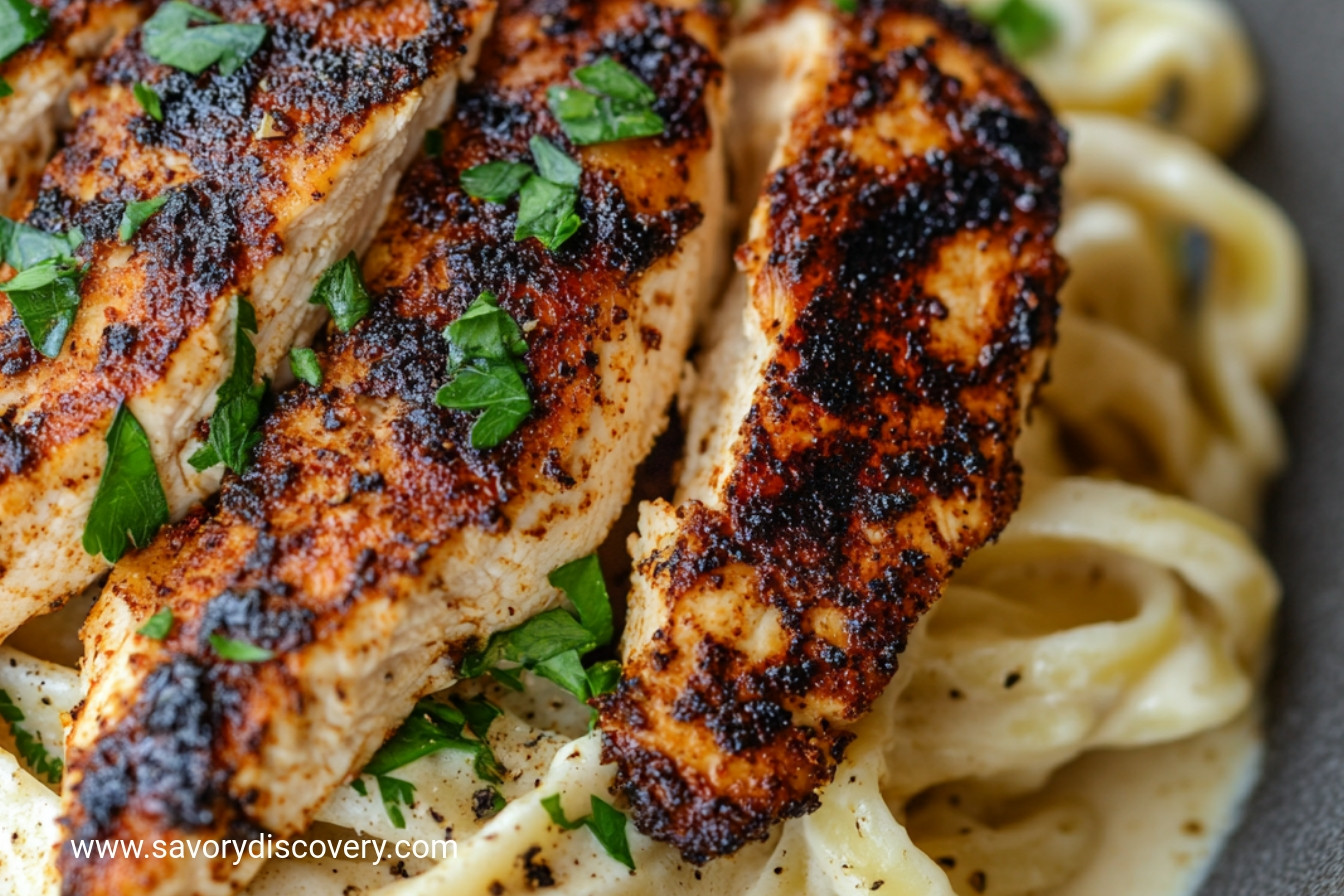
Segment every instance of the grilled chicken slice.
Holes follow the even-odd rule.
[[[861,2],[855,16],[830,11],[828,3],[773,10],[733,53],[744,65],[733,114],[761,119],[766,98],[783,99],[783,133],[737,260],[741,269],[702,370],[688,431],[688,456],[675,507],[658,501],[642,510],[620,688],[600,702],[605,758],[619,763],[618,780],[640,829],[700,863],[767,835],[772,822],[813,810],[848,741],[844,726],[861,716],[891,679],[909,631],[965,556],[1000,532],[1019,498],[1020,480],[1012,449],[1051,345],[1063,264],[1051,246],[1060,211],[1060,173],[1066,154],[1063,134],[1035,90],[1005,62],[982,27],[932,1]]]
[[[270,27],[265,41],[240,70],[225,77],[216,66],[199,77],[150,60],[138,30],[95,66],[91,88],[74,96],[79,120],[67,146],[48,166],[26,223],[47,231],[83,230],[77,259],[88,264],[75,323],[55,359],[40,355],[8,302],[0,302],[0,593],[0,636],[87,584],[108,566],[104,558],[87,554],[80,541],[107,454],[106,436],[123,401],[147,432],[173,517],[218,488],[222,466],[199,474],[188,464],[216,402],[217,389],[233,370],[238,296],[248,296],[257,316],[256,376],[271,376],[293,342],[309,340],[321,322],[322,309],[307,301],[324,269],[371,240],[403,170],[421,149],[424,133],[447,114],[459,78],[468,71],[494,6],[493,0],[354,0],[332,10],[300,0],[219,0],[208,7],[229,22],[260,22]],[[126,203],[162,196],[169,200],[125,245],[117,236]],[[161,98],[163,122],[150,118],[132,95],[136,82],[148,83]]]
[[[134,27],[147,4],[128,0],[30,0],[49,16],[49,30],[0,65],[0,75],[13,93],[0,99],[0,214],[4,213],[24,185],[35,180],[51,155],[58,126],[68,94],[85,73],[89,63],[116,38]]]
[[[512,627],[558,599],[547,573],[597,548],[632,489],[634,469],[664,423],[699,307],[712,291],[713,272],[727,264],[722,228],[725,172],[716,135],[723,87],[717,48],[721,26],[696,0],[614,0],[558,6],[551,0],[514,0],[504,5],[478,74],[444,131],[446,153],[413,166],[365,263],[374,308],[348,335],[333,334],[321,357],[323,387],[299,386],[281,396],[248,472],[226,480],[216,509],[191,515],[117,568],[85,627],[87,700],[67,743],[66,832],[75,839],[291,835],[303,828],[329,793],[359,769],[427,689],[444,685],[461,654],[494,631]],[[446,328],[485,290],[523,327],[533,411],[497,448],[475,449],[469,437],[475,413],[439,408],[434,396],[447,377]],[[534,239],[515,242],[517,200],[497,205],[466,196],[459,184],[460,173],[489,161],[529,159],[529,140],[542,134],[582,163],[577,233],[552,253]],[[569,82],[572,69],[607,55],[625,65],[656,91],[664,136],[575,148],[547,109],[547,87]],[[67,894],[223,892],[255,870],[255,864],[78,859],[67,845],[61,859]],[[262,646],[276,657],[256,664],[228,662],[211,649],[211,634]],[[162,643],[134,633],[148,615],[170,607],[174,629]]]

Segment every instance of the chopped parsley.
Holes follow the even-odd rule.
[[[524,377],[527,371],[521,359],[528,349],[521,330],[512,317],[499,307],[498,299],[491,292],[482,292],[458,319],[447,327],[444,334],[449,344],[448,381],[436,394],[436,404],[446,408],[481,412],[469,433],[472,446],[479,449],[495,447],[510,436],[533,408]]]
[[[223,659],[233,662],[244,663],[259,663],[269,661],[275,657],[274,651],[246,641],[232,639],[216,633],[208,635],[208,640],[216,655]]]
[[[403,804],[409,807],[414,802],[415,786],[408,781],[388,776],[377,776],[375,780],[378,784],[379,794],[385,809],[395,828],[402,829],[406,827],[405,819],[400,807]]]
[[[167,637],[171,630],[174,620],[172,609],[165,607],[152,615],[142,626],[137,629],[137,633],[153,640],[162,641]]]
[[[145,222],[162,208],[169,198],[169,194],[165,192],[146,200],[128,202],[123,212],[118,231],[118,237],[124,243],[128,243],[134,236]]]
[[[626,830],[627,818],[623,813],[596,795],[591,795],[592,814],[576,820],[568,820],[561,806],[559,793],[542,798],[541,803],[552,823],[564,830],[571,831],[581,827],[587,827],[610,857],[634,871],[635,866],[629,847]]]
[[[143,27],[143,46],[147,55],[158,62],[198,75],[217,62],[221,74],[227,76],[237,71],[260,47],[268,34],[266,25],[225,23],[220,16],[178,0],[172,0],[159,8]]]
[[[590,555],[557,568],[548,578],[551,584],[564,591],[577,611],[577,616],[564,608],[556,608],[542,612],[513,629],[492,635],[484,650],[464,657],[459,673],[461,678],[472,678],[486,673],[510,687],[522,688],[517,672],[510,668],[498,666],[502,662],[514,663],[554,682],[584,702],[613,690],[620,681],[620,664],[615,661],[599,662],[585,668],[581,656],[611,641],[614,629],[610,600],[596,555]]]
[[[471,754],[475,772],[479,778],[492,784],[502,784],[504,771],[485,737],[491,724],[503,711],[480,695],[467,700],[455,698],[452,706],[429,698],[418,701],[412,714],[379,749],[361,772],[376,779],[390,819],[397,828],[405,827],[396,800],[389,801],[383,781],[395,782],[391,788],[406,797],[402,802],[410,803],[414,788],[408,783],[389,777],[389,773],[421,758],[449,748]],[[363,783],[357,780],[357,792],[368,795]],[[466,731],[475,737],[466,737]]]
[[[529,145],[538,171],[523,162],[494,161],[466,170],[461,177],[462,188],[471,196],[495,203],[504,203],[515,194],[519,194],[519,207],[515,229],[515,242],[535,237],[548,249],[555,250],[572,236],[582,223],[576,212],[581,166],[550,141],[538,135],[533,137]]]
[[[346,334],[371,311],[371,296],[362,278],[357,258],[353,252],[326,270],[318,282],[309,300],[310,304],[320,304],[327,307],[338,330]]]
[[[5,79],[0,78],[0,98],[4,98],[13,95],[13,89]]]
[[[540,177],[531,177],[524,184],[521,190],[515,235],[515,241],[521,241],[531,237],[537,238],[547,249],[554,250],[576,233],[582,222],[574,210],[577,198],[576,188],[559,185]]]
[[[51,233],[0,216],[0,258],[19,272],[49,259],[70,260],[83,241],[82,230],[75,228],[63,234]]]
[[[75,261],[49,258],[24,270],[9,280],[0,284],[0,290],[6,294],[35,348],[46,357],[53,358],[59,355],[67,335],[74,322],[81,300],[79,288],[85,269]]]
[[[256,350],[249,333],[257,333],[257,322],[254,308],[244,297],[238,296],[235,326],[235,351],[232,372],[217,391],[217,403],[210,420],[208,440],[188,460],[199,473],[221,463],[236,473],[242,473],[250,463],[252,451],[262,438],[255,430],[261,415],[261,403],[268,385],[265,381],[253,384]]]
[[[297,379],[313,387],[321,387],[324,375],[315,351],[311,348],[301,347],[292,347],[289,353],[289,359],[292,372]]]
[[[64,767],[62,759],[53,757],[42,742],[40,734],[35,736],[21,724],[25,719],[24,714],[6,691],[0,689],[0,718],[5,721],[15,742],[16,751],[31,771],[36,775],[46,778],[49,783],[57,786],[62,781]]]
[[[154,88],[142,82],[138,82],[133,85],[133,95],[142,110],[154,120],[160,122],[164,121],[162,109],[161,98]]]
[[[62,234],[50,233],[0,216],[0,258],[20,273],[0,286],[0,291],[7,295],[35,348],[46,357],[57,357],[75,319],[80,301],[79,284],[85,270],[73,261],[74,252],[83,241],[82,232],[76,228]]]
[[[152,447],[146,432],[124,402],[119,406],[106,438],[108,455],[83,533],[82,544],[90,555],[102,554],[109,562],[115,563],[125,554],[129,546],[142,547],[169,519],[168,503],[155,465]]]
[[[50,17],[47,10],[24,0],[0,0],[0,61],[6,60],[25,46],[43,36],[50,29]]]
[[[525,163],[499,160],[476,166],[462,173],[460,180],[461,186],[468,195],[494,203],[503,203],[517,193],[528,179],[535,176],[533,169]]]
[[[656,93],[630,70],[610,57],[603,57],[592,64],[576,69],[572,76],[584,87],[554,86],[547,91],[549,107],[568,137],[577,145],[590,145],[659,135],[664,132],[665,122],[653,107],[657,99]]]
[[[423,143],[423,148],[426,155],[435,158],[439,157],[443,154],[445,145],[443,131],[439,128],[431,128],[426,132]]]
[[[833,0],[834,7],[839,11],[846,14],[855,14],[858,10],[858,0]]]
[[[1058,24],[1052,15],[1031,0],[1003,0],[994,7],[974,9],[976,16],[992,28],[999,44],[1014,59],[1023,60],[1047,49],[1058,36]]]

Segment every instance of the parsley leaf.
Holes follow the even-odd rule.
[[[380,775],[375,778],[378,785],[380,797],[387,813],[395,828],[402,829],[406,828],[406,823],[399,804],[404,804],[409,807],[414,802],[415,786],[409,782],[401,779]]]
[[[858,4],[857,0],[833,0],[834,5],[837,10],[846,14],[855,14],[858,10]]]
[[[4,98],[13,95],[13,90],[10,84],[4,79],[0,77],[0,98]]]
[[[136,100],[143,110],[147,114],[154,120],[160,122],[164,120],[160,96],[152,87],[142,82],[138,82],[133,85],[133,93]]]
[[[260,24],[241,24],[225,23],[221,17],[178,0],[172,0],[159,8],[143,27],[143,46],[146,53],[156,61],[198,75],[217,62],[221,73],[226,76],[233,74],[259,49],[267,34],[267,26]]]
[[[165,607],[152,615],[141,627],[137,629],[137,633],[149,638],[160,641],[164,640],[170,632],[174,621],[172,609]]]
[[[394,800],[389,802],[383,784],[384,780],[402,783],[397,779],[389,778],[387,774],[425,756],[447,749],[463,751],[472,754],[475,773],[481,779],[494,784],[502,783],[505,770],[495,756],[486,738],[491,723],[502,714],[502,710],[478,695],[470,700],[455,699],[453,706],[428,698],[418,701],[412,714],[378,750],[361,772],[378,780],[385,807],[395,826],[402,827]],[[463,736],[464,726],[476,739]],[[361,786],[356,788],[363,796],[367,793]]]
[[[652,109],[657,97],[652,89],[627,68],[608,56],[594,63],[574,70],[574,78],[587,89],[553,85],[548,91],[549,107],[568,137],[577,145],[588,145],[663,134],[666,122]]]
[[[35,348],[46,357],[51,358],[58,356],[76,316],[81,300],[79,284],[85,270],[73,261],[50,258],[26,269],[5,283],[0,283],[0,290],[6,294]]]
[[[476,166],[463,172],[460,178],[461,187],[470,196],[494,203],[503,203],[520,190],[523,184],[534,175],[531,167],[524,163],[499,160]]]
[[[431,128],[426,132],[423,143],[423,148],[426,155],[432,158],[436,158],[442,156],[445,146],[443,130],[439,128]]]
[[[152,447],[146,432],[124,402],[119,406],[107,436],[108,456],[81,540],[85,549],[90,555],[102,554],[109,562],[115,563],[125,554],[130,544],[141,547],[169,520],[168,503],[156,468]]]
[[[4,61],[28,44],[43,36],[50,29],[50,17],[47,10],[24,0],[0,0],[0,61]]]
[[[41,739],[40,734],[35,736],[19,723],[25,720],[24,714],[6,691],[0,689],[0,718],[5,721],[15,742],[16,751],[33,773],[46,778],[49,783],[55,785],[61,783],[64,767],[63,760],[51,756]]]
[[[160,209],[170,199],[169,194],[165,192],[148,200],[128,202],[124,210],[118,232],[119,239],[124,243],[128,243],[138,231],[142,225]]]
[[[461,678],[473,678],[485,673],[503,661],[510,661],[530,668],[567,651],[573,650],[583,653],[598,646],[592,634],[563,608],[554,608],[534,616],[516,628],[492,635],[483,651],[468,655],[463,661],[460,673]]]
[[[555,184],[541,177],[533,177],[524,183],[520,193],[520,201],[514,240],[520,242],[534,236],[548,249],[554,250],[570,238],[578,229],[582,222],[575,212],[577,189]]]
[[[82,230],[75,228],[63,234],[51,233],[0,216],[0,258],[19,272],[49,259],[70,260],[83,241]]]
[[[299,347],[292,347],[289,353],[289,359],[292,372],[296,378],[313,387],[320,387],[325,377],[315,351],[311,348]]]
[[[549,583],[565,591],[578,613],[578,619],[564,608],[556,608],[542,612],[513,629],[493,634],[483,650],[466,656],[460,665],[459,676],[465,679],[487,674],[518,691],[523,687],[516,671],[498,667],[502,661],[515,663],[559,685],[582,702],[611,691],[619,684],[621,673],[619,661],[603,661],[585,669],[581,659],[582,655],[613,639],[614,629],[610,600],[596,555],[591,555],[561,566],[549,575]]]
[[[216,655],[223,659],[233,662],[246,663],[259,663],[269,661],[275,657],[274,651],[249,642],[229,638],[217,633],[213,633],[208,636],[208,640]]]
[[[598,559],[596,553],[563,565],[549,574],[548,581],[551,585],[562,590],[574,605],[584,626],[592,633],[598,644],[605,644],[611,641],[614,631],[612,607]]]
[[[217,390],[217,403],[210,420],[208,441],[189,458],[189,462],[199,473],[222,462],[235,473],[242,473],[250,463],[252,450],[261,440],[260,434],[254,431],[261,414],[261,403],[267,387],[265,382],[252,384],[257,352],[249,334],[258,332],[255,310],[245,298],[239,295],[235,324],[235,355],[231,374]]]
[[[326,270],[318,282],[309,300],[310,304],[321,304],[326,306],[340,332],[347,333],[368,314],[371,308],[371,296],[362,278],[357,259],[353,252]]]
[[[976,11],[976,15],[994,30],[997,41],[1012,58],[1019,60],[1024,60],[1048,48],[1058,36],[1058,25],[1053,16],[1031,0],[1004,0],[995,7]]]
[[[479,449],[495,447],[509,437],[533,408],[524,378],[526,368],[521,359],[528,349],[521,330],[511,316],[499,307],[498,299],[491,292],[482,292],[458,319],[447,327],[444,334],[449,343],[448,381],[436,394],[436,404],[446,408],[483,411],[473,425],[470,436],[472,446]]]
[[[529,146],[541,177],[558,186],[579,187],[582,170],[581,166],[553,143],[544,137],[537,135],[531,138]]]
[[[542,799],[541,803],[553,824],[569,832],[580,827],[587,827],[610,857],[634,871],[635,866],[630,852],[626,830],[627,818],[623,813],[596,795],[590,797],[592,811],[590,815],[572,821],[567,818],[560,804],[560,794],[554,794]]]

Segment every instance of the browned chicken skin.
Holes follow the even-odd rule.
[[[1000,532],[1019,499],[1020,475],[1012,450],[1053,339],[1057,292],[1066,270],[1051,244],[1058,222],[1065,137],[1036,91],[1003,59],[982,27],[930,0],[861,1],[858,15],[831,12],[829,3],[779,5],[743,40],[774,41],[780,74],[798,83],[786,128],[738,258],[744,281],[723,318],[694,400],[679,505],[647,505],[641,520],[621,687],[600,701],[606,758],[619,764],[618,782],[640,829],[700,863],[765,837],[773,822],[813,810],[850,737],[843,727],[863,715],[892,677],[909,632],[965,556]]]
[[[85,628],[89,696],[69,739],[65,801],[67,833],[75,839],[289,836],[304,828],[329,793],[360,768],[428,686],[445,684],[464,650],[556,601],[547,573],[597,547],[629,495],[635,467],[664,423],[699,308],[722,265],[723,167],[717,134],[722,91],[718,44],[723,23],[694,0],[611,0],[562,4],[541,0],[504,3],[477,74],[443,133],[445,155],[423,160],[408,173],[364,266],[374,301],[370,315],[319,353],[324,385],[288,390],[267,422],[251,470],[226,480],[216,508],[197,512],[119,565]],[[469,435],[475,415],[437,406],[449,359],[443,330],[487,289],[524,329],[533,412],[498,448],[473,449]],[[528,160],[530,137],[544,134],[582,162],[578,232],[554,253],[534,239],[514,241],[517,204],[491,204],[463,193],[461,172],[492,160]],[[546,108],[547,87],[568,82],[572,69],[607,55],[625,64],[652,88],[666,126],[663,136],[575,148]],[[80,859],[67,846],[61,858],[67,894],[225,892],[255,870],[254,864]],[[274,659],[254,664],[228,662],[211,648],[211,633],[272,650]],[[173,630],[163,642],[133,634],[146,618],[165,607],[173,610]]]

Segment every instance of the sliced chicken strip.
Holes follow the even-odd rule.
[[[642,510],[620,688],[600,701],[606,752],[640,829],[700,863],[766,836],[773,822],[813,810],[849,739],[844,726],[860,717],[890,680],[909,632],[965,555],[999,533],[1017,503],[1021,481],[1012,450],[1052,342],[1063,264],[1051,246],[1060,211],[1060,172],[1066,156],[1063,134],[1036,92],[1005,62],[982,27],[932,1],[860,2],[858,14],[844,15],[824,3],[777,8],[733,51],[749,70],[734,109],[762,121],[765,98],[785,99],[783,134],[738,260],[741,271],[703,366],[688,429],[687,459],[676,507],[656,501]]]
[[[444,133],[446,154],[413,167],[364,266],[374,301],[369,316],[319,354],[325,382],[285,392],[268,421],[252,469],[226,481],[216,509],[190,516],[118,567],[85,627],[87,699],[68,740],[65,802],[67,831],[74,839],[292,835],[303,828],[329,793],[359,769],[427,689],[444,685],[461,656],[494,631],[512,627],[559,599],[546,575],[599,546],[630,494],[635,468],[664,424],[697,313],[727,258],[722,229],[725,177],[716,133],[723,93],[717,47],[722,24],[694,0],[608,0],[557,7],[551,0],[515,0],[505,5],[478,74]],[[472,448],[474,414],[436,405],[450,356],[443,331],[487,290],[522,328],[533,412],[497,448]],[[551,253],[535,239],[515,240],[518,203],[493,204],[464,194],[460,174],[487,161],[529,161],[529,139],[542,134],[582,164],[577,233]],[[547,109],[547,87],[568,83],[573,69],[608,55],[654,90],[663,136],[575,148]],[[67,894],[146,893],[224,892],[255,870],[255,864],[79,859],[67,845],[61,859]],[[223,660],[209,644],[213,634],[274,651],[271,661],[247,664]],[[166,607],[174,614],[173,630],[162,643],[134,633],[146,618]]]
[[[247,296],[257,313],[256,377],[272,376],[292,343],[312,337],[323,312],[308,301],[323,270],[371,240],[401,173],[420,150],[425,132],[447,114],[458,80],[469,70],[493,9],[493,0],[353,0],[335,11],[300,0],[221,0],[208,7],[229,23],[265,23],[266,40],[242,67],[227,76],[214,66],[199,77],[150,59],[139,29],[96,66],[91,87],[73,98],[80,118],[68,144],[47,169],[25,223],[47,232],[80,228],[84,238],[76,257],[88,266],[73,327],[53,359],[40,355],[9,302],[0,302],[0,596],[0,637],[87,584],[108,566],[104,558],[87,554],[80,540],[108,453],[106,436],[123,401],[147,432],[173,517],[218,488],[221,466],[199,473],[190,464],[222,384],[232,372],[239,296]],[[128,203],[164,196],[168,201],[125,244],[118,238],[119,222]],[[162,123],[147,115],[132,93],[143,81],[161,98]]]
[[[7,83],[11,94],[0,98],[0,214],[4,213],[25,184],[36,180],[53,151],[56,134],[69,92],[84,76],[89,63],[115,39],[128,31],[139,21],[148,4],[129,0],[31,0],[32,4],[46,12],[49,23],[47,32],[0,64],[0,79]]]

